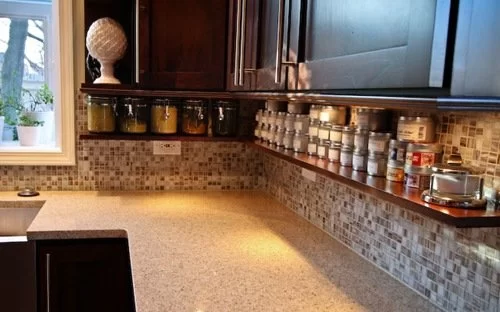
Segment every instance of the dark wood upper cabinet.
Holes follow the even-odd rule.
[[[135,307],[127,240],[123,239],[82,239],[80,240],[61,240],[37,241],[37,248],[38,311],[64,312],[69,311],[90,311],[97,312],[102,311],[131,312],[135,311]]]
[[[231,58],[228,62],[228,75],[235,79],[228,80],[228,90],[313,90],[395,88],[439,88],[446,86],[445,67],[451,4],[449,0],[406,0],[402,1],[376,0],[351,1],[345,0],[279,0],[275,1],[257,0],[238,0],[232,7],[230,42]]]
[[[450,0],[406,0],[402,1],[382,0],[363,0],[359,1],[339,0],[308,0],[302,18],[303,35],[298,68],[298,78],[290,84],[300,90],[319,89],[359,89],[382,88],[414,88],[443,87],[443,83],[448,29],[450,13]]]
[[[225,86],[225,62],[227,27],[228,0],[182,0],[139,0],[138,15],[138,83],[140,87],[163,89],[194,90],[223,90]]]
[[[291,48],[291,44],[299,44],[294,38],[290,38],[291,25],[298,25],[299,15],[293,16],[292,11],[293,2],[281,0],[236,0],[232,2],[230,21],[230,27],[228,69],[227,90],[242,90],[285,90],[287,85],[287,66],[289,59],[288,52]]]

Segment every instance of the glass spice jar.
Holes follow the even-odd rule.
[[[149,115],[150,115],[149,109],[147,104],[140,98],[129,98],[124,99],[118,110],[119,116],[120,131],[124,133],[132,133],[136,134],[141,133],[146,133],[147,131]]]
[[[115,97],[106,97],[90,96],[90,94],[87,98],[87,111],[88,131],[96,133],[107,133],[115,131],[116,123],[116,103],[117,101]]]
[[[206,134],[207,130],[208,119],[207,112],[207,106],[205,101],[201,100],[186,100],[184,104],[182,116],[182,129],[183,133],[191,135],[202,135]]]
[[[213,105],[212,112],[212,132],[214,136],[237,136],[238,115],[237,105],[233,102],[225,101],[218,101]]]
[[[309,139],[308,135],[300,133],[295,133],[293,139],[293,150],[296,152],[301,153],[305,153],[307,150],[308,143]]]
[[[341,143],[339,143],[331,141],[330,144],[328,152],[328,160],[331,162],[338,162],[340,161],[341,147],[342,147]]]
[[[151,106],[151,132],[159,134],[174,134],[177,132],[178,110],[179,102],[167,99],[155,99]]]
[[[284,148],[289,150],[293,149],[293,145],[294,131],[290,130],[285,130],[285,132],[283,140],[283,146]]]

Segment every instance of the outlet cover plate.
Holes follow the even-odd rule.
[[[181,141],[153,141],[153,155],[181,155]]]

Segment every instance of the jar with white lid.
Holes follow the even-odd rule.
[[[285,130],[285,133],[283,139],[283,148],[288,150],[292,150],[293,149],[293,145],[294,131],[290,130]]]
[[[284,141],[285,129],[283,128],[278,128],[275,135],[275,144],[279,147],[283,147],[284,143],[282,142]]]
[[[393,139],[391,139],[389,145],[389,155],[388,160],[391,161],[397,162],[401,167],[403,166],[405,162],[406,150],[408,143]]]
[[[389,150],[389,144],[391,137],[392,133],[373,132],[369,132],[368,145],[368,149],[371,153],[382,154],[387,155]]]
[[[325,140],[320,140],[320,143],[319,141],[317,151],[317,155],[320,159],[324,159],[328,157],[328,153],[330,144],[330,142]]]
[[[330,144],[328,152],[328,160],[331,162],[339,162],[340,160],[340,155],[342,146],[341,143],[330,141]]]
[[[312,137],[318,137],[318,133],[320,124],[319,120],[315,119],[314,120],[310,120],[309,129],[309,136]]]
[[[311,156],[315,156],[317,155],[318,143],[319,142],[318,138],[313,137],[309,137],[309,139],[307,147],[307,154]]]
[[[353,155],[353,149],[352,147],[347,145],[343,145],[341,149],[340,158],[340,165],[346,167],[352,167]]]
[[[266,124],[268,124],[268,119],[270,112],[266,110],[264,110],[261,117],[261,123]]]
[[[268,123],[271,127],[276,126],[276,121],[278,113],[279,112],[274,111],[270,111],[272,112],[269,112],[268,119]]]
[[[320,125],[318,132],[318,138],[321,140],[330,140],[330,132],[332,125],[329,123],[325,122],[321,122]]]
[[[368,152],[359,150],[353,152],[352,160],[352,164],[353,170],[360,171],[366,171],[367,169],[367,153]]]
[[[353,148],[354,144],[354,136],[355,128],[354,128],[347,126],[345,127],[343,127],[342,134],[342,145],[344,146],[348,146],[352,148]]]
[[[382,177],[386,175],[387,167],[387,158],[384,154],[380,154],[370,153],[368,156],[367,171],[368,175],[374,176],[378,176]]]
[[[305,134],[308,133],[309,127],[309,119],[308,115],[302,114],[296,116],[294,124],[294,129],[296,132],[305,133]]]
[[[277,114],[276,121],[275,123],[278,128],[284,128],[285,122],[286,113],[284,112],[278,112]]]
[[[268,136],[268,140],[267,140],[269,144],[275,144],[276,134],[277,130],[276,126],[270,126]]]
[[[330,141],[338,143],[341,143],[342,141],[342,136],[343,128],[345,127],[338,125],[333,125],[331,129],[330,128],[330,133],[329,135]]]
[[[293,150],[296,152],[301,153],[305,153],[307,150],[309,138],[309,136],[305,134],[301,133],[295,133],[293,139]]]
[[[285,129],[288,131],[293,130],[294,132],[294,127],[296,116],[296,114],[291,113],[287,113],[285,117],[284,124]]]
[[[355,131],[354,138],[354,148],[355,150],[364,151],[368,150],[368,139],[369,131],[366,129],[361,129],[357,128]]]

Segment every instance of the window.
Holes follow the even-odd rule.
[[[24,164],[73,165],[75,161],[74,108],[73,83],[72,1],[64,0],[0,0],[0,69],[1,73],[0,86],[1,103],[0,118],[1,133],[0,150],[0,164]]]

